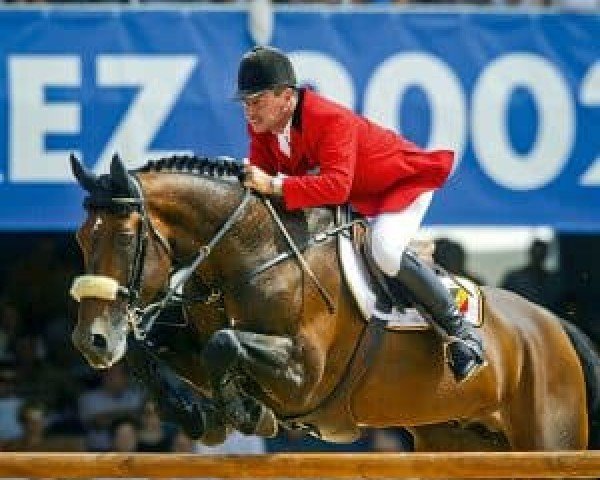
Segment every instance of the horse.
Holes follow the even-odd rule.
[[[162,350],[150,341],[145,348],[175,371],[203,401],[194,412],[204,416],[196,436],[213,431],[213,440],[222,441],[229,428],[267,436],[274,435],[278,426],[303,429],[328,441],[353,441],[363,427],[401,426],[411,431],[416,451],[497,450],[559,450],[586,449],[599,408],[600,358],[586,335],[545,309],[513,293],[492,287],[480,286],[486,365],[466,382],[457,383],[444,360],[444,339],[436,329],[391,331],[384,324],[376,337],[364,335],[370,329],[341,273],[335,236],[347,231],[335,228],[333,209],[319,208],[287,212],[281,203],[269,201],[241,187],[238,164],[225,158],[171,157],[149,162],[143,167],[129,171],[118,156],[113,157],[109,174],[95,175],[72,155],[70,163],[75,177],[87,194],[85,205],[88,214],[76,234],[84,258],[85,274],[75,279],[71,292],[80,303],[72,340],[93,368],[109,368],[158,329],[157,315],[176,297],[183,300],[184,322],[162,327]],[[152,383],[153,372],[145,372]]]

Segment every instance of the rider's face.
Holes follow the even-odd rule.
[[[260,133],[270,132],[277,133],[282,131],[292,115],[294,106],[294,91],[290,87],[278,90],[267,90],[246,98],[242,100],[245,117],[255,132]]]

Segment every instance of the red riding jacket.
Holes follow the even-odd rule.
[[[367,216],[373,216],[380,213],[401,211],[423,192],[439,188],[446,180],[453,165],[453,152],[446,150],[427,152],[400,136],[309,90],[301,89],[299,93],[299,102],[292,118],[291,139],[291,157],[287,157],[280,149],[276,135],[269,132],[260,134],[255,132],[248,126],[250,137],[249,161],[271,175],[282,173],[289,176],[283,180],[283,197],[286,208],[293,209],[350,203],[355,210]]]

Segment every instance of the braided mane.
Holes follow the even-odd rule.
[[[213,177],[225,177],[232,176],[240,178],[242,174],[242,163],[234,158],[224,156],[212,157],[204,157],[185,155],[174,155],[170,157],[165,157],[155,160],[151,160],[145,165],[135,170],[136,173],[153,172],[174,172],[187,173],[201,175],[207,175]]]

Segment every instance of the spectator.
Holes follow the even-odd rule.
[[[9,451],[52,451],[51,444],[47,440],[45,436],[45,409],[41,403],[33,401],[27,401],[20,406],[18,414],[18,420],[22,432],[20,436],[5,444],[4,450]]]
[[[440,238],[435,241],[435,248],[433,256],[434,261],[450,273],[454,275],[461,276],[472,280],[481,286],[485,282],[474,273],[468,271],[466,267],[466,253],[463,247],[459,243],[446,238]]]
[[[196,443],[187,435],[183,429],[177,428],[171,442],[170,451],[176,453],[197,453],[196,447]]]
[[[49,328],[45,330],[43,338],[46,353],[44,360],[46,368],[50,368],[56,380],[51,377],[43,378],[41,383],[45,384],[51,380],[52,384],[48,391],[51,399],[48,405],[51,414],[50,418],[51,422],[50,429],[51,433],[70,435],[80,435],[84,432],[79,418],[77,401],[79,396],[87,384],[89,378],[97,379],[96,373],[87,365],[83,356],[76,351],[72,342],[64,339],[69,339],[73,324],[65,318],[58,318],[48,324]],[[75,313],[69,318],[77,318]]]
[[[109,446],[107,451],[125,454],[137,452],[138,441],[137,432],[137,422],[133,416],[125,415],[115,417],[108,428],[109,434]],[[97,477],[92,480],[118,480],[117,478],[105,477]],[[128,480],[149,480],[141,478],[132,478],[128,477]]]
[[[138,449],[138,431],[136,421],[131,417],[125,416],[114,420],[111,426],[111,444],[110,451],[115,452],[127,453],[136,452]]]
[[[16,390],[18,395],[25,399],[34,399],[42,402],[48,410],[53,423],[61,422],[70,405],[74,404],[79,393],[76,382],[68,376],[66,371],[61,370],[46,360],[45,355],[45,349],[42,338],[36,335],[19,335],[15,342],[16,376]]]
[[[58,452],[79,451],[83,451],[83,443],[80,437],[68,436],[67,437],[51,435],[48,430],[49,419],[46,413],[46,409],[42,403],[34,400],[28,400],[22,404],[19,409],[18,418],[22,433],[19,437],[5,443],[3,450],[14,452]]]
[[[425,4],[441,4],[448,5],[452,4],[465,5],[488,5],[491,0],[407,0],[394,0],[394,3],[402,3]]]
[[[173,453],[189,454],[193,454],[197,453],[197,447],[198,443],[193,441],[185,432],[182,428],[178,428],[175,433],[172,444],[170,450]],[[183,480],[185,479],[172,478],[169,480]],[[209,479],[197,479],[200,480],[211,480]]]
[[[553,0],[492,0],[489,2],[493,5],[497,5],[513,7],[531,7],[550,6]]]
[[[156,402],[151,399],[147,399],[143,405],[140,413],[139,420],[140,426],[138,430],[138,451],[143,452],[165,452],[170,451],[174,440],[174,436],[176,432],[176,428],[170,424],[166,423],[161,420]]]
[[[561,8],[565,10],[580,11],[600,11],[600,0],[553,0],[552,4]]]
[[[49,435],[47,430],[48,420],[46,414],[46,410],[42,403],[34,400],[30,400],[22,404],[18,413],[18,420],[22,430],[22,434],[17,438],[6,443],[3,448],[6,451],[22,451],[37,452],[60,451],[81,451],[83,446],[82,442],[76,441],[79,439],[56,437]]]
[[[35,242],[31,252],[14,262],[7,275],[11,280],[6,286],[6,294],[17,306],[29,324],[29,328],[33,331],[41,329],[49,318],[54,318],[64,312],[66,308],[68,286],[71,279],[66,277],[71,273],[65,267],[60,255],[59,247],[56,240],[50,236],[46,236]]]
[[[510,290],[537,304],[553,310],[557,310],[561,295],[561,287],[559,277],[557,273],[549,270],[546,265],[549,248],[548,242],[537,239],[531,243],[529,250],[529,258],[528,263],[524,266],[508,272],[503,279],[500,286],[505,289]]]
[[[0,301],[0,361],[5,362],[9,362],[14,361],[14,353],[13,349],[16,337],[22,325],[21,315],[17,307],[9,300],[5,299]]]
[[[93,451],[107,451],[112,445],[110,431],[110,426],[115,420],[124,416],[134,416],[141,406],[142,402],[142,393],[130,385],[129,380],[122,363],[118,363],[102,373],[102,382],[100,387],[82,394],[79,399],[79,413],[83,424],[86,430],[86,449]]]
[[[1,365],[0,370],[0,443],[10,440],[14,440],[22,435],[22,428],[18,421],[18,413],[23,403],[23,399],[16,394],[15,383],[16,374],[13,368],[8,365]]]

